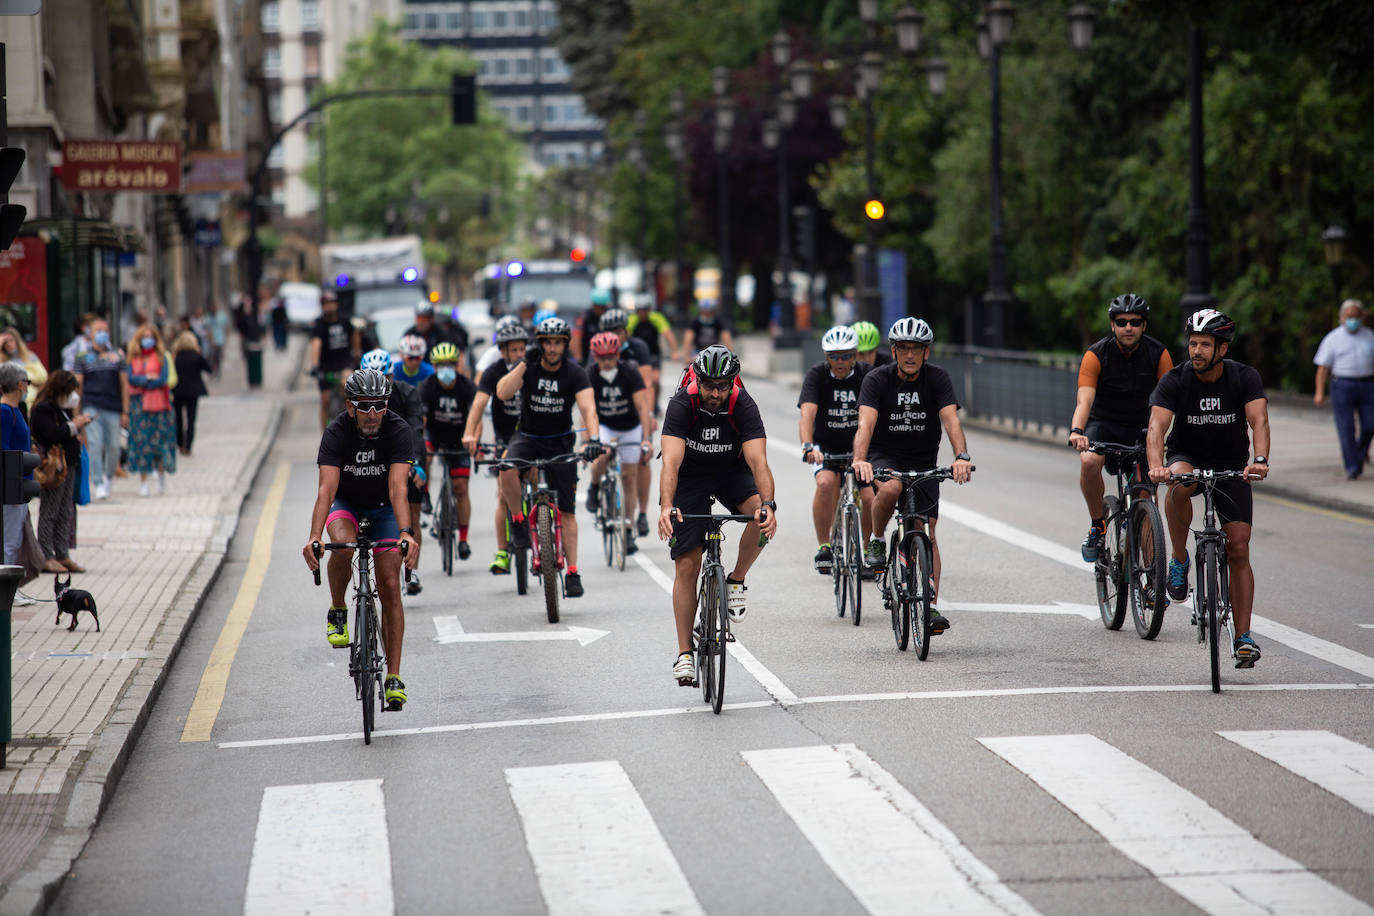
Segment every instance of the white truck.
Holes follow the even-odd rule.
[[[337,291],[342,313],[365,317],[379,310],[403,306],[413,309],[416,304],[427,299],[426,271],[420,236],[408,235],[357,242],[328,244],[321,247],[321,287]]]

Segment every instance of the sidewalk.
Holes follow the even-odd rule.
[[[274,437],[282,409],[283,395],[297,374],[304,349],[304,337],[294,334],[287,352],[266,351],[264,387],[248,391],[245,368],[236,337],[227,346],[220,380],[210,380],[211,396],[201,401],[193,457],[178,457],[178,473],[169,477],[166,495],[139,498],[137,476],[114,480],[110,499],[78,509],[78,546],[72,554],[89,572],[74,576],[73,585],[90,591],[98,601],[102,630],[98,634],[89,615],[82,615],[74,632],[55,625],[52,578],[42,575],[21,590],[45,602],[13,609],[12,682],[12,725],[14,739],[7,747],[6,769],[0,769],[0,915],[41,913],[85,843],[117,782],[186,631],[218,573],[238,523],[240,508]]]
[[[1374,466],[1367,477],[1347,481],[1342,464],[1338,439],[1330,410],[1309,406],[1290,395],[1270,401],[1268,409],[1271,430],[1273,470],[1262,485],[1265,493],[1328,509],[1374,518]],[[775,356],[769,336],[762,334],[743,335],[736,341],[745,375],[770,378],[780,384],[799,387],[805,367],[801,367],[795,350]],[[1037,440],[1056,446],[1065,444],[1068,429],[1051,431],[962,416],[964,426],[1013,437]],[[1066,419],[1073,406],[1065,405]]]

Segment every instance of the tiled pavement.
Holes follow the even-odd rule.
[[[164,495],[139,498],[137,478],[116,479],[110,499],[79,509],[77,559],[89,572],[74,576],[74,584],[91,591],[99,603],[101,630],[83,613],[74,632],[53,624],[55,609],[50,601],[14,608],[12,624],[12,741],[0,777],[0,915],[40,913],[91,831],[160,687],[185,630],[217,574],[238,521],[239,511],[276,430],[284,393],[300,365],[304,341],[296,336],[285,353],[266,352],[264,388],[249,392],[236,341],[228,348],[221,378],[211,382],[211,397],[201,400],[194,456],[181,458]],[[53,598],[52,577],[42,576],[20,589],[38,600]]]

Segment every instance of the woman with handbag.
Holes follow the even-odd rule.
[[[77,412],[79,398],[76,375],[64,370],[56,370],[39,392],[30,414],[32,437],[38,453],[44,456],[44,462],[34,474],[42,487],[37,535],[44,557],[43,573],[86,572],[83,568],[68,556],[68,548],[72,517],[76,510],[75,496],[81,474],[80,433],[93,417]]]
[[[169,384],[171,362],[156,328],[146,322],[138,330],[129,344],[128,361],[130,397],[129,452],[129,469],[139,473],[141,481],[140,496],[146,497],[150,493],[148,475],[155,474],[159,493],[165,493],[167,475],[175,473],[177,457],[174,420]]]

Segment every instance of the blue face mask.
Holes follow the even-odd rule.
[[[1361,318],[1356,317],[1346,318],[1344,323],[1345,327],[1349,332],[1354,333],[1358,332],[1363,323]]]
[[[109,332],[105,330],[101,330],[96,332],[93,338],[94,343],[99,346],[106,347],[110,345],[110,339]]]
[[[436,370],[436,376],[441,384],[446,386],[451,385],[456,381],[457,373],[456,369],[451,367],[441,367]]]
[[[140,342],[143,349],[146,350],[152,350],[154,347],[156,342],[154,337],[146,336],[141,338]]]

